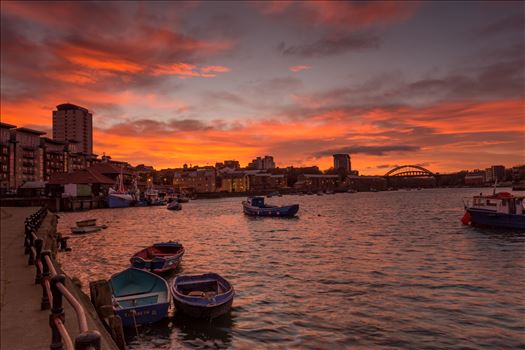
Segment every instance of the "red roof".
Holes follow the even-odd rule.
[[[97,171],[91,167],[86,169],[76,171],[69,173],[59,173],[51,174],[48,184],[53,185],[76,184],[114,184],[115,181]]]

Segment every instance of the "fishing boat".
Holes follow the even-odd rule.
[[[95,226],[96,226],[96,220],[98,219],[84,219],[86,220],[81,220],[76,222],[77,227]]]
[[[195,318],[200,318],[213,319],[225,314],[230,310],[233,302],[234,294],[234,288],[226,279],[215,273],[207,273],[198,275],[185,275],[176,277],[172,283],[171,287],[171,291],[176,310]]]
[[[169,241],[171,242],[157,243],[138,252],[130,259],[131,263],[134,268],[144,269],[158,274],[168,272],[176,269],[182,259],[184,252],[184,248],[181,243]]]
[[[464,199],[465,214],[462,219],[463,224],[471,224],[473,225],[525,230],[525,196],[515,196],[508,192],[503,192],[495,193],[491,195],[485,195],[481,194],[470,199]]]
[[[110,277],[110,284],[112,292],[113,308],[115,312],[122,319],[123,327],[128,327],[136,325],[149,324],[159,321],[167,316],[170,300],[169,287],[166,281],[162,278],[150,272],[133,268],[129,268]]]
[[[250,197],[246,199],[248,200],[242,202],[243,210],[246,215],[257,216],[285,217],[293,217],[298,212],[299,208],[299,204],[296,204],[284,206],[280,206],[266,205],[264,202],[264,197]]]
[[[182,206],[178,201],[174,200],[167,205],[167,209],[170,210],[181,210],[182,208]]]
[[[120,208],[129,207],[134,201],[133,196],[127,192],[124,186],[123,181],[123,174],[121,168],[121,174],[117,175],[117,180],[116,189],[110,188],[108,192],[107,203],[109,208]]]

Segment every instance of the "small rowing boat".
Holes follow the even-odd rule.
[[[234,288],[226,279],[215,273],[208,273],[197,275],[185,275],[176,277],[171,286],[171,290],[176,310],[195,318],[200,318],[213,319],[225,314],[230,310],[233,302],[234,294]]]
[[[167,282],[162,278],[152,273],[142,270],[133,268],[129,268],[113,275],[110,279],[110,284],[112,292],[113,308],[115,312],[122,320],[123,326],[127,327],[144,324],[150,324],[159,321],[167,316],[170,303],[170,296]]]
[[[130,259],[132,266],[139,269],[144,269],[158,274],[168,272],[176,269],[182,259],[184,252],[184,248],[181,243],[169,241],[171,242],[157,243],[138,252]]]

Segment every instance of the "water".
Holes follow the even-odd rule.
[[[183,211],[173,212],[160,207],[97,210],[61,214],[59,229],[65,234],[76,220],[94,217],[110,228],[100,232],[70,239],[73,252],[60,254],[60,259],[67,273],[80,279],[87,293],[89,280],[104,278],[128,266],[131,255],[142,248],[158,241],[180,240],[186,249],[180,273],[218,272],[232,282],[237,293],[231,315],[210,322],[197,322],[177,316],[158,325],[140,328],[140,336],[128,334],[131,349],[207,348],[270,349],[276,348],[357,349],[379,348],[384,349],[510,349],[525,348],[525,234],[462,226],[459,220],[463,214],[462,197],[480,193],[479,189],[431,189],[433,190],[345,194],[318,196],[286,196],[266,200],[272,203],[299,203],[301,208],[297,219],[251,218],[243,215],[239,198],[194,201],[183,205]]]

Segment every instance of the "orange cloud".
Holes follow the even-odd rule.
[[[293,66],[289,67],[289,70],[293,72],[299,72],[304,70],[308,70],[312,68],[311,66],[307,65],[295,65],[297,66]]]
[[[229,68],[221,66],[208,66],[199,68],[195,65],[186,63],[176,63],[169,65],[159,65],[153,69],[153,75],[173,75],[177,76],[182,79],[189,77],[202,77],[207,78],[216,77],[216,73],[230,72]]]

